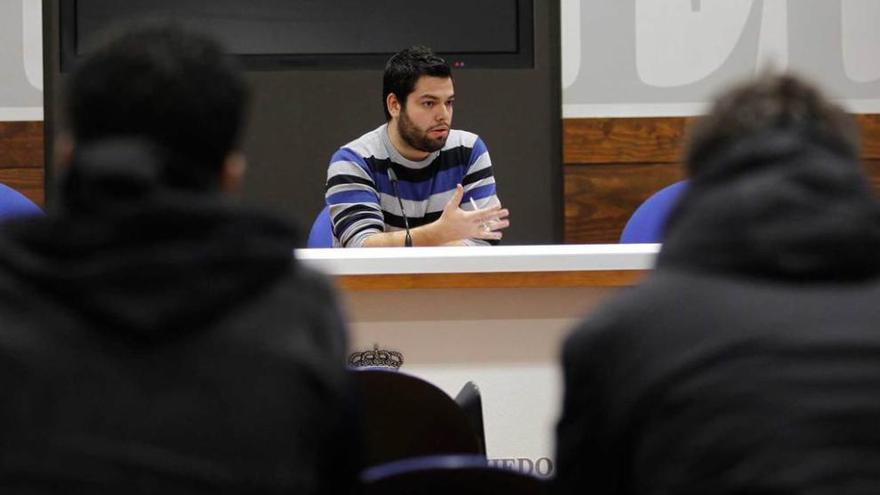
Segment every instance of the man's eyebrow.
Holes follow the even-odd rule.
[[[440,99],[444,99],[441,97],[429,94],[423,94],[419,96],[419,99],[442,100]],[[448,100],[456,98],[454,94],[444,98]]]

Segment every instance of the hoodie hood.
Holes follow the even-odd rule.
[[[61,208],[46,218],[4,224],[0,238],[0,269],[11,276],[15,284],[42,292],[103,327],[137,340],[168,339],[200,328],[263,291],[293,268],[293,251],[298,238],[288,223],[268,215],[238,207],[216,193],[196,193],[161,186],[162,168],[170,163],[156,149],[129,141],[104,144],[81,151],[62,182]]]
[[[711,159],[702,162],[669,220],[658,266],[800,281],[863,280],[880,276],[880,211],[857,159],[838,146],[806,131],[781,130],[752,137],[718,150]]]

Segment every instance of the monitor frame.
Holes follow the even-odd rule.
[[[381,70],[392,53],[338,53],[334,54],[268,54],[260,55],[248,54],[236,55],[246,69],[262,71],[331,70]],[[513,52],[437,52],[455,69],[534,69],[534,0],[515,0],[517,10],[517,50]],[[60,39],[60,72],[69,72],[82,57],[77,52],[77,26],[76,17],[78,0],[65,0],[60,3],[59,33]]]

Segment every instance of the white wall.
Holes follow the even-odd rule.
[[[42,16],[41,0],[0,0],[0,121],[22,121],[43,120]]]
[[[816,81],[833,96],[857,113],[879,113],[880,107],[880,0],[561,0],[563,112],[564,118],[693,115],[702,113],[713,96],[729,84],[759,72],[768,66],[798,72]]]

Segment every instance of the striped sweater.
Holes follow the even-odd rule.
[[[471,197],[479,209],[498,203],[490,158],[486,146],[476,134],[452,129],[442,150],[430,154],[425,160],[416,162],[403,158],[389,140],[386,124],[341,147],[333,154],[328,170],[325,197],[332,221],[335,246],[360,247],[367,237],[376,233],[403,230],[404,222],[398,201],[387,173],[388,168],[392,167],[398,178],[398,187],[410,228],[432,223],[440,217],[444,207],[459,183],[464,186],[464,197],[460,207],[472,211]],[[474,239],[465,241],[472,246],[498,242]]]

